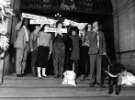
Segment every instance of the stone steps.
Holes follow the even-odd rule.
[[[42,87],[46,88],[53,87],[57,88],[66,87],[71,87],[69,86],[62,85],[61,81],[62,83],[62,80],[58,79],[60,80],[52,79],[53,80],[47,79],[42,79],[44,80],[40,79],[36,79],[38,80],[4,80],[3,86],[2,84],[1,87],[38,87],[36,88],[40,87],[38,88]],[[85,82],[79,82],[77,85],[77,87],[88,87],[89,85],[87,81]]]
[[[118,96],[117,97],[111,96],[100,96],[96,97],[75,97],[71,98],[73,97],[69,98],[70,97],[66,98],[67,97],[61,98],[55,98],[57,97],[53,98],[49,98],[51,97],[47,98],[37,97],[31,98],[33,97],[29,98],[25,97],[21,98],[0,98],[0,100],[134,100],[134,97]]]
[[[55,79],[52,77],[47,78],[43,79],[39,79],[30,76],[21,78],[14,77],[9,76],[11,77],[5,77],[4,80],[4,84],[0,86],[0,100],[122,100],[128,100],[130,99],[126,97],[130,97],[132,98],[129,100],[135,100],[131,97],[135,96],[135,88],[124,88],[119,96],[114,95],[116,94],[108,95],[107,91],[109,90],[106,88],[90,88],[88,85],[89,81],[88,80],[82,81],[77,84],[77,87],[67,86],[63,86],[61,83],[62,80],[60,79]]]
[[[52,87],[59,88],[66,87],[68,86],[64,86],[60,83],[62,83],[62,79],[56,79],[51,76],[50,76],[46,78],[40,79],[35,77],[29,76],[27,76],[19,78],[15,76],[14,77],[12,76],[6,76],[5,78],[4,76],[4,81],[3,85],[0,86],[3,87],[25,87],[23,88],[27,87],[32,88],[32,87],[36,88],[40,87],[38,88],[42,87],[47,88]],[[89,81],[87,80],[83,81],[81,81],[77,82],[77,87],[88,87],[89,85]]]

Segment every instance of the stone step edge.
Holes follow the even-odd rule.
[[[51,99],[56,98],[54,99],[63,98],[70,98],[68,99],[75,98],[73,99],[78,98],[82,98],[82,100],[85,98],[97,98],[101,97],[99,98],[104,97],[108,98],[113,97],[120,97],[118,98],[123,97],[135,97],[135,96],[125,96],[121,95],[123,96],[114,94],[111,95],[107,94],[105,95],[101,95],[97,96],[99,95],[89,96],[63,96],[49,97],[0,97],[0,99],[3,98],[8,98],[6,99],[11,98],[9,99],[14,98],[14,99],[17,98],[23,98],[27,99],[31,98],[35,99],[36,98],[43,98],[48,99],[46,98],[50,99],[53,98]]]

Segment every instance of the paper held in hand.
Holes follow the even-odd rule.
[[[67,33],[67,28],[62,28],[60,29],[56,28],[46,27],[44,31],[45,32],[49,32],[62,33]]]
[[[32,20],[34,19],[30,20],[30,24],[48,24],[52,25],[56,23],[57,21],[52,19],[44,20]]]

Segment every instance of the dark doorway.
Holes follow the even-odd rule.
[[[106,41],[107,45],[107,53],[111,60],[114,61],[115,61],[115,56],[114,41],[113,20],[112,7],[111,0],[74,0],[77,9],[73,10],[64,10],[59,8],[59,6],[61,2],[61,0],[57,0],[57,2],[54,0],[46,0],[48,1],[47,3],[46,1],[44,7],[42,2],[45,0],[21,0],[21,4],[20,11],[19,10],[20,14],[22,12],[31,13],[35,14],[49,17],[53,18],[55,17],[54,15],[59,12],[62,16],[62,20],[64,18],[66,18],[80,22],[84,22],[91,23],[94,21],[99,21],[101,28],[105,36]],[[31,68],[29,64],[26,70],[27,73],[30,72]],[[86,4],[90,4],[86,7],[85,9]],[[45,6],[47,4],[51,5],[49,6]],[[30,60],[27,61],[30,62]],[[53,65],[51,64],[50,64],[51,66]]]

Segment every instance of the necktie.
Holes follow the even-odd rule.
[[[97,46],[99,49],[99,33],[97,31],[96,35],[97,33]]]

